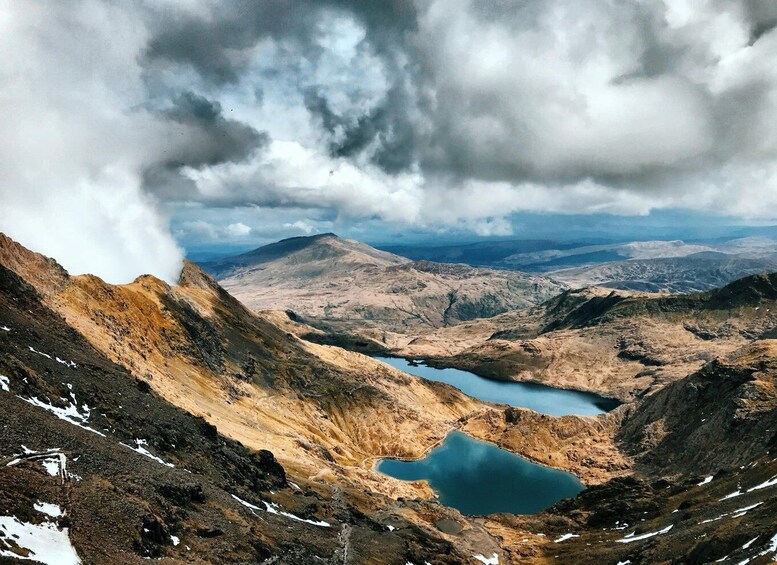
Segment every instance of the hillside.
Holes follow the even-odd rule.
[[[768,237],[753,236],[698,243],[689,243],[679,240],[666,241],[662,240],[600,243],[538,241],[503,241],[435,247],[386,247],[418,260],[427,259],[448,262],[461,262],[476,266],[513,270],[542,274],[574,288],[598,285],[616,289],[671,293],[704,291],[721,286],[745,276],[777,270],[777,241]]]
[[[617,261],[591,266],[553,271],[550,275],[574,288],[596,285],[600,285],[616,289],[671,293],[704,291],[724,285],[744,276],[758,274],[777,270],[777,254],[766,257],[746,257],[715,252],[702,252],[677,258],[636,259],[627,261]]]
[[[527,410],[480,403],[443,384],[416,379],[356,353],[305,343],[287,332],[295,323],[279,314],[253,315],[192,264],[186,264],[179,285],[171,286],[147,275],[128,285],[112,286],[91,275],[71,277],[57,264],[0,235],[0,425],[4,431],[0,454],[0,521],[21,537],[0,537],[0,557],[29,556],[35,532],[45,532],[56,544],[57,562],[142,562],[151,557],[177,562],[375,563],[478,563],[487,558],[502,563],[652,563],[686,556],[689,562],[704,562],[731,555],[761,563],[773,558],[775,462],[767,453],[774,447],[777,345],[758,338],[771,323],[754,315],[747,321],[742,309],[767,306],[777,295],[774,277],[750,278],[711,293],[673,297],[607,294],[600,290],[568,292],[533,310],[534,322],[514,331],[538,334],[588,329],[640,315],[667,316],[694,310],[704,322],[732,312],[744,349],[638,401],[598,417],[548,417]],[[427,484],[397,481],[374,471],[371,464],[379,455],[419,456],[454,428],[531,458],[574,471],[592,486],[581,494],[534,516],[466,516],[434,502]],[[442,525],[455,523],[458,533],[446,533]]]
[[[697,370],[715,357],[729,354],[757,338],[773,336],[777,328],[777,294],[774,274],[748,277],[712,291],[679,295],[649,294],[593,287],[567,291],[541,305],[436,330],[388,334],[365,330],[357,333],[323,334],[301,324],[291,330],[312,340],[343,345],[352,349],[423,359],[435,365],[458,367],[495,379],[539,382],[553,386],[592,391],[624,400],[646,395],[677,379]]]
[[[473,268],[462,264],[441,264],[424,261],[416,262],[329,234],[280,241],[242,255],[202,265],[203,269],[216,276],[223,287],[252,310],[279,309],[290,310],[316,324],[343,329],[370,327],[378,330],[399,331],[420,327],[434,328],[452,325],[471,319],[489,317],[520,307],[538,303],[564,290],[563,286],[547,278],[515,272]]]

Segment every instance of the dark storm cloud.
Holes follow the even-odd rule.
[[[268,143],[269,138],[268,134],[238,121],[225,118],[221,104],[191,92],[184,92],[173,100],[173,106],[161,112],[164,117],[188,128],[192,134],[191,142],[180,148],[178,155],[168,157],[166,164],[174,167],[212,165],[228,161],[236,162],[246,159],[258,148]]]
[[[257,150],[269,143],[269,135],[239,121],[225,118],[221,104],[192,92],[187,91],[177,96],[169,108],[159,111],[158,115],[178,126],[176,130],[179,139],[164,150],[160,160],[149,165],[143,172],[144,187],[165,199],[184,200],[195,195],[197,191],[191,181],[178,173],[182,167],[200,168],[227,162],[239,162],[248,158]]]
[[[217,86],[237,82],[250,62],[248,51],[264,38],[272,38],[297,57],[315,61],[321,54],[321,48],[316,41],[321,14],[326,12],[353,17],[366,29],[366,41],[359,47],[381,58],[390,76],[391,86],[383,105],[363,114],[336,115],[331,109],[329,102],[319,89],[308,87],[302,92],[307,109],[320,119],[325,130],[333,135],[338,128],[341,138],[330,142],[331,155],[338,157],[352,157],[377,141],[372,160],[385,170],[393,173],[407,168],[416,160],[414,124],[407,114],[408,108],[418,102],[407,91],[407,80],[422,80],[415,55],[407,57],[410,34],[417,31],[417,9],[412,0],[333,0],[325,1],[303,0],[265,0],[260,2],[248,1],[228,2],[212,15],[171,11],[154,15],[152,26],[156,31],[143,55],[151,76],[156,65],[173,63],[190,66],[205,80]]]
[[[148,61],[163,61],[188,64],[205,78],[221,83],[237,81],[248,62],[245,51],[266,37],[289,42],[291,47],[300,49],[306,57],[314,56],[319,49],[313,40],[321,12],[327,10],[349,14],[359,19],[367,27],[373,48],[387,51],[401,49],[399,42],[403,33],[414,30],[416,25],[416,8],[411,0],[331,0],[327,1],[305,0],[237,0],[223,3],[209,16],[170,9],[160,14],[155,13],[150,16],[155,33],[149,43],[144,55]]]

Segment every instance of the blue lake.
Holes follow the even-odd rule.
[[[560,389],[532,383],[501,381],[484,378],[469,372],[451,368],[437,369],[401,358],[376,357],[376,359],[409,373],[430,380],[448,383],[470,396],[486,401],[506,404],[511,406],[528,408],[537,412],[557,416],[574,414],[591,416],[603,413],[613,409],[619,405],[618,401],[610,399],[591,393]]]
[[[376,468],[381,472],[401,480],[427,480],[436,493],[441,503],[457,509],[464,514],[487,514],[501,512],[520,514],[534,514],[552,505],[562,499],[576,496],[584,487],[574,475],[537,464],[488,443],[476,440],[461,432],[453,431],[446,438],[442,444],[431,451],[422,459],[415,461],[403,461],[392,459],[382,459]]]

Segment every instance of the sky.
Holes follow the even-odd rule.
[[[777,221],[777,5],[773,0],[263,0],[0,1],[0,230],[31,248],[54,257],[73,273],[92,272],[111,282],[127,282],[146,272],[174,282],[186,251],[245,248],[286,237],[334,231],[367,241],[529,237],[531,226],[556,226],[562,234],[570,218],[581,231],[603,225],[661,226],[665,220],[762,225]]]

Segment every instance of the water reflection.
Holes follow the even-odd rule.
[[[507,512],[519,514],[531,514],[541,511],[563,498],[571,497],[583,490],[583,486],[577,478],[568,473],[536,464],[490,444],[476,440],[458,431],[450,433],[442,444],[430,452],[424,459],[416,461],[403,461],[384,459],[378,465],[379,471],[402,480],[427,480],[432,488],[437,492],[441,503],[456,508],[464,514],[485,514],[499,512]]]

